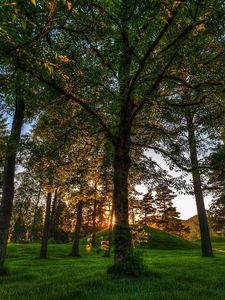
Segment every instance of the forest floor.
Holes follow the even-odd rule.
[[[81,300],[177,300],[204,300],[208,299],[213,300],[225,300],[225,241],[219,239],[213,243],[214,249],[215,257],[211,258],[201,258],[199,249],[177,250],[144,249],[140,250],[143,254],[145,263],[153,273],[147,277],[131,278],[113,278],[105,273],[108,265],[112,263],[112,258],[105,258],[94,250],[89,253],[85,252],[84,246],[82,246],[82,256],[79,258],[73,258],[69,255],[71,244],[63,244],[65,245],[53,244],[49,245],[48,259],[44,260],[38,258],[40,244],[10,244],[8,249],[7,264],[11,275],[0,277],[0,300],[21,300],[26,299],[37,300],[64,300],[68,299]]]

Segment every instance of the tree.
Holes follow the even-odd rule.
[[[140,215],[141,223],[143,223],[145,225],[150,225],[155,223],[154,219],[157,213],[154,197],[152,195],[152,191],[150,190],[144,195],[143,200],[140,201]]]
[[[197,145],[194,126],[193,119],[194,118],[190,111],[187,111],[186,120],[187,121],[188,137],[190,153],[190,157],[192,170],[193,183],[195,196],[196,200],[199,222],[200,229],[201,239],[202,252],[203,256],[213,256],[212,248],[210,239],[210,235],[209,230],[205,208],[202,187],[201,178],[200,174],[199,167],[197,152]]]
[[[47,193],[46,204],[45,212],[45,216],[43,230],[41,246],[40,254],[40,258],[47,258],[47,252],[48,242],[50,227],[51,206],[52,195],[52,191],[51,193],[50,189]]]
[[[80,236],[82,221],[82,216],[83,202],[81,199],[77,204],[77,208],[76,225],[73,240],[73,242],[71,254],[73,256],[79,256],[80,254],[79,250]]]
[[[37,90],[37,82],[32,80],[27,73],[22,71],[18,66],[19,58],[17,58],[8,54],[7,49],[12,40],[7,38],[5,43],[5,37],[1,36],[1,46],[0,50],[1,54],[1,81],[3,84],[2,96],[5,105],[9,111],[13,112],[13,119],[10,133],[7,140],[4,161],[2,196],[0,208],[0,272],[4,272],[4,263],[6,254],[8,237],[12,212],[14,193],[14,181],[16,162],[20,141],[22,127],[24,120],[32,117],[36,108],[36,101],[39,97]],[[33,25],[14,18],[14,22],[10,17],[15,8],[13,3],[8,5],[2,4],[0,12],[1,17],[5,16],[2,24],[2,28],[10,28],[9,23],[18,23],[11,27],[10,35],[12,33],[13,40],[19,42],[24,41],[28,36],[32,36],[33,32]],[[20,0],[16,4],[18,13],[24,13],[26,9],[24,5]],[[15,30],[13,29],[17,27],[20,32],[19,36]],[[9,9],[8,14],[5,14],[5,9]],[[42,94],[43,90],[39,93]]]
[[[50,232],[50,237],[53,237],[55,241],[65,243],[69,241],[71,230],[72,224],[72,215],[71,208],[66,204],[64,200],[60,195],[59,191],[55,192],[52,207],[51,213]]]
[[[179,217],[180,213],[178,213],[176,209],[173,205],[172,200],[177,196],[166,186],[157,186],[156,191],[155,204],[157,213],[155,222],[159,228],[168,232],[175,234],[179,236],[185,236],[183,235],[191,230],[187,227],[185,227]]]
[[[225,197],[223,192],[218,198],[213,200],[210,206],[209,211],[209,215],[210,223],[212,227],[216,232],[225,236]]]
[[[3,270],[3,268],[6,252],[8,236],[11,217],[12,211],[14,192],[14,179],[16,159],[17,152],[19,144],[22,125],[23,123],[25,106],[23,100],[19,94],[22,92],[17,90],[16,92],[15,109],[11,131],[7,144],[4,165],[3,181],[2,196],[0,210],[0,269]]]

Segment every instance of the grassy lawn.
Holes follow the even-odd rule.
[[[225,300],[225,243],[222,239],[213,242],[216,249],[214,258],[201,258],[199,249],[177,250],[147,249],[139,250],[143,253],[145,262],[154,274],[147,277],[135,278],[113,278],[106,274],[106,268],[108,264],[112,263],[112,258],[104,258],[101,253],[94,251],[87,253],[83,249],[81,258],[73,258],[68,255],[70,251],[71,244],[64,245],[52,244],[49,245],[49,259],[41,261],[38,257],[40,244],[13,244],[9,245],[7,262],[10,270],[10,275],[6,276],[0,278],[0,300],[15,299],[21,300],[25,299],[38,300],[46,299],[63,300],[69,299],[96,300],[142,300],[154,300],[163,299],[168,300],[185,299],[190,300],[194,299],[198,300],[205,299]]]

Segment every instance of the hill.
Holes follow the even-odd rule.
[[[199,248],[199,246],[193,242],[183,239],[174,235],[168,233],[164,231],[146,226],[142,226],[144,230],[148,235],[149,233],[146,245],[143,247],[151,249],[170,250],[184,250],[195,249]],[[108,230],[104,230],[97,233],[97,245],[100,246],[101,239],[102,240],[107,240],[108,234]]]

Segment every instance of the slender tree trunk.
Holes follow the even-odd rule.
[[[31,237],[30,239],[32,242],[35,241],[35,236],[37,216],[37,211],[40,200],[41,192],[41,185],[38,192],[38,194],[37,199],[34,210],[33,220],[31,228]]]
[[[16,99],[15,110],[12,126],[11,133],[8,141],[7,148],[4,165],[3,181],[2,198],[0,208],[0,269],[3,269],[6,252],[9,229],[12,212],[14,193],[14,181],[15,171],[16,157],[19,144],[21,132],[24,116],[25,105],[23,101],[19,99]]]
[[[189,142],[190,153],[192,169],[192,174],[194,190],[198,214],[199,223],[200,229],[201,241],[202,255],[205,256],[209,257],[213,256],[213,253],[211,243],[209,230],[206,212],[205,210],[204,199],[202,189],[201,177],[200,175],[198,162],[197,151],[197,146],[193,121],[193,117],[190,112],[187,112],[186,116],[188,132]]]
[[[48,241],[50,225],[51,207],[51,202],[52,196],[51,192],[48,192],[47,194],[46,205],[45,218],[43,230],[42,241],[41,245],[40,258],[47,258],[47,253]]]
[[[93,223],[92,234],[92,245],[93,247],[96,246],[96,219],[97,203],[97,186],[95,183],[95,196],[93,208],[93,212],[92,219]]]
[[[56,188],[54,195],[52,206],[51,214],[50,231],[50,237],[54,237],[55,235],[56,228],[55,228],[56,226],[55,213],[57,205],[58,196],[58,192]]]
[[[108,233],[108,250],[105,251],[104,254],[105,257],[109,257],[110,255],[111,250],[112,246],[113,238],[113,227],[114,211],[114,207],[112,202],[112,206],[110,212],[109,224]]]
[[[81,256],[80,255],[79,250],[80,236],[82,221],[83,202],[84,201],[79,201],[77,204],[77,212],[76,225],[75,229],[73,242],[71,255],[75,257]]]

